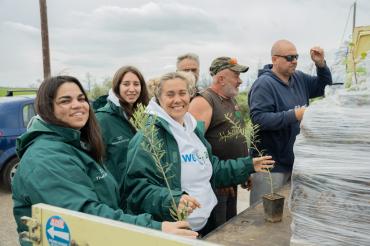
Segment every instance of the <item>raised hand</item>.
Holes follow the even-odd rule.
[[[311,47],[310,53],[312,61],[318,66],[320,67],[324,67],[325,66],[324,51],[323,49],[317,46],[316,46],[312,48]]]

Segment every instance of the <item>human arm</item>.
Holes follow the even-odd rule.
[[[286,128],[298,121],[295,114],[295,110],[291,109],[282,111],[277,111],[277,102],[279,95],[275,95],[274,91],[268,83],[262,79],[256,81],[249,92],[248,101],[250,109],[250,116],[252,120],[253,124],[258,125],[260,130],[278,130]],[[263,79],[268,80],[268,77]]]
[[[212,154],[211,146],[205,138],[198,133],[198,136],[205,146],[211,162],[212,163],[213,171],[212,181],[216,188],[223,187],[227,187],[243,183],[247,180],[251,173],[256,172],[266,172],[266,168],[272,168],[274,163],[271,156],[267,156],[252,158],[250,156],[238,158],[237,159],[221,160],[216,156]]]
[[[212,160],[214,175],[213,175],[216,187],[226,187],[243,183],[247,180],[251,173],[256,172],[267,172],[266,168],[267,169],[272,169],[275,162],[271,158],[271,156],[266,156],[254,158],[248,157],[234,159],[224,160],[219,160],[216,156],[212,156]]]
[[[143,146],[144,137],[140,131],[130,142],[128,150],[128,166],[126,175],[124,178],[124,192],[127,198],[128,204],[127,202],[128,210],[136,214],[146,212],[152,214],[155,219],[160,220],[166,220],[173,221],[170,212],[173,202],[171,195],[172,192],[172,195],[177,207],[180,202],[181,197],[187,194],[182,191],[179,184],[175,186],[176,182],[181,182],[177,179],[180,176],[179,169],[173,168],[169,168],[166,173],[171,188],[171,193],[166,184],[161,173],[157,168],[154,160],[151,154],[146,151]],[[165,165],[166,160],[161,160],[161,164]],[[179,165],[176,163],[171,163],[171,165]]]
[[[189,112],[199,121],[203,121],[205,125],[205,131],[207,130],[210,124],[212,117],[213,110],[211,106],[205,98],[201,96],[196,96],[190,103],[188,111]]]
[[[332,84],[332,78],[330,70],[326,64],[326,62],[324,56],[324,51],[322,48],[318,47],[313,47],[310,51],[311,58],[314,63],[315,63],[316,67],[317,76],[312,76],[302,73],[304,78],[305,83],[308,89],[308,92],[309,98],[319,97],[324,95],[324,90],[326,85],[328,85]]]
[[[61,146],[57,146],[50,144],[43,144],[44,147],[29,150],[32,155],[27,155],[22,158],[23,163],[34,166],[26,173],[21,170],[19,180],[22,185],[21,191],[24,195],[26,200],[33,204],[42,203],[103,217],[115,220],[138,225],[155,229],[161,229],[161,223],[153,220],[149,214],[145,214],[137,216],[125,214],[122,210],[118,208],[118,197],[116,184],[111,176],[107,173],[95,162],[91,158],[89,163],[82,162],[73,152],[67,151],[67,145]],[[97,180],[96,177],[102,177]]]

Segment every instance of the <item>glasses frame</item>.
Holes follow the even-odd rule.
[[[295,60],[298,60],[299,56],[300,55],[296,54],[294,55],[285,55],[287,56],[279,55],[273,55],[275,56],[284,58],[286,61],[291,62]]]

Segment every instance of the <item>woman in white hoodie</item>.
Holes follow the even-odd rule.
[[[220,187],[229,186],[245,182],[253,171],[264,172],[266,168],[271,168],[274,163],[270,156],[255,158],[246,157],[233,160],[222,161],[212,154],[210,145],[204,137],[204,128],[202,122],[197,122],[191,114],[187,112],[189,107],[191,87],[187,77],[182,72],[167,73],[159,79],[159,85],[155,91],[155,97],[150,102],[146,111],[151,115],[156,115],[154,125],[157,130],[157,138],[162,145],[165,154],[161,161],[162,166],[169,165],[165,176],[169,177],[170,192],[167,188],[160,172],[156,167],[154,159],[143,147],[146,139],[140,130],[129,143],[127,162],[127,175],[124,180],[124,192],[127,198],[128,212],[138,214],[144,212],[151,213],[156,220],[173,220],[170,211],[171,203],[174,199],[179,210],[186,208],[190,214],[187,219],[192,230],[199,231],[203,236],[213,229],[212,221],[207,222],[214,207],[217,203],[217,199],[213,191],[213,187]]]

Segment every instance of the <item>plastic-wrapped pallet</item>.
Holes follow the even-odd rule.
[[[337,91],[324,99],[312,104],[306,111],[301,126],[301,133],[297,138],[294,150],[296,157],[292,177],[292,190],[290,204],[292,215],[292,232],[291,245],[370,245],[370,85],[367,90],[357,91],[347,91],[343,89]]]

